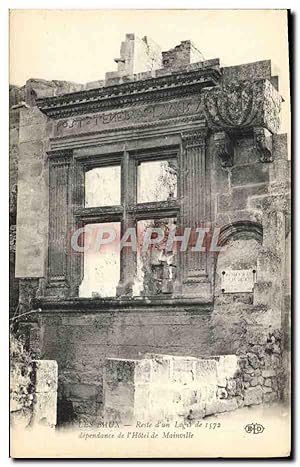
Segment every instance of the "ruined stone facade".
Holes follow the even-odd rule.
[[[122,378],[129,367],[154,367],[158,354],[173,356],[185,375],[186,365],[209,365],[208,378],[217,392],[208,413],[233,409],[245,405],[267,403],[285,397],[289,357],[290,278],[290,166],[287,156],[287,135],[279,133],[281,98],[277,77],[272,76],[270,60],[223,68],[217,59],[206,60],[188,40],[170,51],[162,52],[146,38],[139,40],[129,33],[122,45],[117,72],[107,73],[106,80],[84,85],[72,83],[29,80],[22,89],[11,87],[11,201],[12,258],[19,295],[19,311],[32,313],[19,322],[19,329],[26,334],[27,343],[39,358],[58,361],[58,417],[62,422],[78,418],[104,416],[104,391],[117,403],[103,379],[109,365],[125,365]],[[159,278],[160,286],[135,297],[134,290],[138,255],[127,247],[122,250],[120,256],[120,274],[115,297],[78,296],[83,277],[84,254],[73,254],[70,248],[70,233],[87,224],[119,222],[121,233],[147,219],[175,219],[180,229],[204,226],[211,232],[219,229],[218,244],[222,251],[179,251],[168,265],[176,274],[166,277],[166,267],[153,267],[153,275]],[[137,171],[140,164],[159,160],[176,161],[177,193],[163,200],[138,203],[137,196]],[[87,207],[85,203],[85,175],[93,169],[120,166],[120,202],[112,205]],[[227,377],[224,386],[217,385],[217,363],[222,355],[236,356],[238,363],[235,373]],[[236,271],[253,271],[252,287],[226,290],[226,275]],[[203,408],[197,394],[195,379],[191,382],[197,395],[184,405],[186,417],[198,404],[199,414]],[[128,402],[118,393],[120,407]],[[16,230],[16,253],[14,249],[13,231]],[[179,385],[169,398],[180,392]],[[133,391],[136,380],[130,375]]]

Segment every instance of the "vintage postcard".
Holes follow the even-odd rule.
[[[11,458],[258,458],[290,457],[291,445],[291,284],[291,183],[288,10],[14,10],[10,11],[9,161],[10,179],[10,392]]]

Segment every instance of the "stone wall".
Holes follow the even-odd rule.
[[[215,356],[207,358],[178,357],[166,355],[146,354],[141,360],[125,359],[107,359],[105,364],[104,385],[104,417],[109,420],[118,420],[124,423],[131,423],[137,420],[142,421],[163,421],[175,419],[199,419],[210,415],[234,410],[243,406],[257,405],[263,402],[269,402],[278,399],[278,376],[275,370],[259,369],[257,354],[249,353],[246,359],[232,355]],[[269,352],[273,352],[276,338],[273,334],[269,339]]]
[[[9,247],[9,275],[11,287],[9,300],[10,316],[14,315],[18,306],[18,292],[19,284],[15,277],[15,269],[16,237],[17,198],[18,184],[18,171],[19,149],[19,109],[10,109],[9,116],[9,226],[10,224],[9,238],[10,242]],[[14,87],[10,87],[10,102],[11,106],[15,104],[18,98],[18,88]]]
[[[43,114],[35,107],[28,108],[24,107],[20,113],[19,156],[18,173],[18,193],[17,232],[16,277],[21,278],[45,277],[44,265],[46,258],[46,251],[48,228],[48,179],[45,154],[47,144],[46,135],[46,128],[47,120]]]
[[[140,360],[110,359],[106,360],[104,384],[104,417],[125,422],[132,422],[136,420],[155,421],[172,419],[180,417],[187,417],[192,415],[201,418],[217,400],[217,362],[213,360],[201,360],[189,357],[177,357],[165,355],[150,355]]]
[[[10,338],[11,349],[10,354],[10,419],[12,428],[17,429],[42,425],[51,428],[55,427],[57,418],[57,388],[58,370],[56,361],[37,360],[33,360],[31,356],[25,349],[22,343],[12,334]]]
[[[175,47],[167,51],[162,52],[162,62],[164,68],[174,69],[187,66],[191,63],[200,62],[204,60],[202,53],[197,49],[191,41],[187,40],[188,41],[183,41]]]
[[[281,333],[272,315],[272,310],[268,311],[243,303],[216,306],[212,313],[203,313],[180,310],[176,312],[153,312],[146,310],[139,312],[125,312],[71,313],[58,312],[53,315],[42,315],[39,325],[35,332],[40,332],[40,346],[42,358],[52,358],[58,361],[59,379],[58,391],[60,414],[62,422],[103,415],[103,379],[106,358],[125,359],[140,359],[158,353],[167,353],[175,357],[186,356],[197,358],[214,355],[225,355],[230,352],[239,356],[242,375],[244,406],[264,402],[270,402],[281,398],[284,385],[282,372]],[[240,381],[229,386],[218,384],[222,390],[222,399],[226,400],[232,396],[233,386],[240,386]],[[229,410],[241,403],[238,399],[230,402],[218,402],[218,411]]]
[[[61,414],[68,412],[79,417],[85,414],[86,416],[101,415],[103,408],[103,378],[105,359],[110,357],[121,358],[140,358],[147,353],[167,353],[175,355],[185,355],[196,356],[208,354],[211,344],[209,324],[209,317],[205,314],[181,311],[168,311],[152,312],[148,310],[137,312],[106,312],[88,313],[83,311],[76,314],[60,312],[53,315],[41,315],[40,327],[41,358],[45,359],[52,358],[58,362],[59,376],[58,396],[60,401]]]

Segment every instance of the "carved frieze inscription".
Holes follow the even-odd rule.
[[[54,136],[63,136],[81,133],[106,130],[150,123],[167,119],[171,119],[179,117],[190,116],[201,117],[202,111],[202,107],[200,98],[194,98],[179,99],[167,102],[156,103],[140,106],[134,106],[129,108],[103,112],[87,115],[72,117],[66,119],[58,120],[55,124]]]
[[[235,270],[227,269],[222,271],[221,276],[221,287],[222,293],[238,293],[253,292],[254,283],[256,278],[256,271],[252,269],[247,269]]]

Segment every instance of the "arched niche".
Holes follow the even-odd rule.
[[[228,271],[252,271],[254,280],[256,279],[257,264],[257,260],[262,248],[263,231],[261,225],[257,223],[248,221],[241,221],[224,226],[220,231],[219,244],[222,248],[217,257],[215,267],[214,294],[216,299],[220,299],[228,301],[237,296],[249,298],[249,294],[252,295],[252,292],[245,292],[244,290],[228,293],[221,287],[224,282],[222,279],[223,274],[228,274]]]

